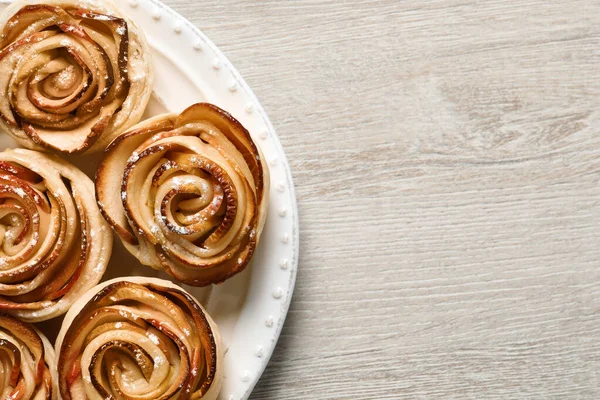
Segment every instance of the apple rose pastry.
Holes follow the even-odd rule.
[[[15,0],[0,17],[1,34],[0,43],[0,126],[24,146],[36,150],[46,149],[63,153],[77,153],[103,150],[110,141],[140,120],[151,95],[153,78],[148,47],[141,31],[129,20],[120,14],[111,1],[95,2],[83,0],[48,0],[41,2],[26,0]]]
[[[95,201],[93,182],[82,172],[70,164],[56,157],[34,151],[19,149],[0,152],[0,311],[34,322],[42,321],[61,315],[86,291],[97,284],[105,271],[112,249],[112,233],[99,211]]]
[[[97,196],[101,210],[130,252],[146,265],[165,270],[179,281],[196,286],[203,286],[223,281],[244,269],[253,254],[264,224],[267,210],[269,179],[267,166],[259,150],[244,127],[230,115],[214,105],[204,103],[191,106],[180,115],[164,115],[142,122],[113,141],[106,151],[106,155],[97,172],[96,183]]]
[[[85,294],[68,313],[64,321],[56,343],[59,390],[63,400],[106,399],[136,399],[140,400],[171,399],[216,399],[222,384],[222,353],[220,336],[216,325],[198,302],[184,290],[170,282],[153,278],[133,277],[125,280],[117,279],[101,284]]]
[[[42,399],[46,400],[56,400],[58,396],[57,382],[50,370],[54,367],[55,359],[54,350],[46,337],[35,328],[10,316],[0,314],[0,398],[14,400]]]

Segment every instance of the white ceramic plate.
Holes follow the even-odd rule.
[[[153,97],[146,113],[146,117],[166,112],[180,112],[193,103],[204,101],[213,103],[228,111],[246,127],[263,151],[271,168],[271,188],[269,214],[261,241],[248,269],[225,283],[209,289],[185,287],[205,305],[220,327],[227,350],[224,361],[225,380],[219,399],[226,400],[247,399],[265,368],[278,339],[290,302],[294,286],[298,259],[299,239],[298,214],[291,172],[281,145],[267,116],[253,93],[232,65],[210,40],[187,20],[157,0],[118,0],[119,7],[145,32],[152,50],[156,79]],[[113,254],[105,279],[121,276],[147,275],[169,279],[166,275],[140,265],[116,239]],[[93,177],[98,159],[70,159]],[[56,335],[60,322],[55,320],[40,325],[51,338]],[[3,134],[0,138],[0,148],[17,147],[13,141]],[[5,8],[5,4],[0,4],[0,12]]]

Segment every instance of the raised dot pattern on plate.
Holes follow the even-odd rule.
[[[245,370],[241,378],[243,382],[248,382],[250,380],[251,376],[249,371]]]
[[[274,326],[274,323],[275,321],[273,316],[269,316],[265,321],[265,325],[270,328]]]
[[[287,269],[289,266],[289,261],[286,259],[282,259],[280,263],[280,268],[283,270],[287,270]]]
[[[233,94],[239,92],[240,87],[237,80],[234,77],[226,88]],[[281,287],[276,287],[272,293],[273,299],[282,299],[284,292]],[[253,102],[247,102],[243,110],[249,115],[254,114],[255,108]],[[259,359],[263,359],[265,352],[263,346],[257,345],[254,355]],[[205,51],[202,41],[198,40],[192,44],[193,49],[197,52]],[[291,262],[287,259],[281,259],[279,266],[281,270],[285,271],[289,269]],[[211,64],[212,68],[216,71],[221,70],[222,64],[219,58],[214,58]],[[272,328],[275,324],[276,319],[272,316],[268,316],[264,322],[267,328]],[[161,10],[157,8],[152,11],[152,17],[156,23],[161,20]],[[269,129],[263,129],[259,131],[258,136],[261,140],[265,140],[269,138]],[[288,214],[288,210],[284,207],[280,207],[277,212],[280,218],[285,218]],[[286,186],[284,182],[279,182],[276,187],[277,191],[282,194],[286,192]],[[244,370],[241,379],[244,383],[250,381],[251,375],[248,370]],[[281,243],[288,244],[290,240],[290,235],[286,232],[281,238]],[[278,165],[279,161],[278,157],[273,157],[269,162],[270,166],[274,167]],[[173,28],[174,33],[178,35],[182,33],[182,29],[181,25],[175,25]],[[129,0],[129,4],[132,8],[136,8],[139,4],[139,0]],[[227,399],[232,400],[236,399],[235,395],[230,395]]]
[[[256,357],[261,358],[264,356],[264,350],[262,346],[258,346],[255,353]]]

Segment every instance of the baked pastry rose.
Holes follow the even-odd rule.
[[[108,399],[136,399],[140,400],[171,399],[216,399],[222,384],[222,353],[220,336],[216,325],[198,302],[181,288],[167,281],[151,278],[133,277],[126,280],[116,279],[102,284],[86,293],[67,314],[56,342],[58,379],[62,400]]]
[[[46,149],[63,153],[77,153],[103,150],[110,141],[140,120],[151,95],[153,78],[148,47],[142,32],[129,20],[118,12],[111,1],[95,2],[88,0],[49,0],[43,1],[15,0],[0,17],[0,115],[0,126],[24,146],[36,150]]]
[[[34,322],[46,320],[63,314],[82,294],[100,281],[110,257],[112,246],[112,233],[99,211],[95,201],[93,182],[80,170],[57,157],[29,150],[19,149],[0,152],[0,311]]]
[[[130,252],[146,265],[165,270],[179,281],[196,286],[203,286],[223,281],[244,269],[254,252],[266,218],[269,188],[269,174],[264,158],[244,127],[228,113],[211,104],[202,103],[191,106],[180,115],[164,115],[142,122],[113,141],[106,151],[106,155],[97,172],[96,183],[97,196],[101,210]]]
[[[7,315],[0,314],[0,398],[14,400],[56,400],[58,395],[56,380],[51,371],[55,363],[54,350],[46,337],[32,326]]]

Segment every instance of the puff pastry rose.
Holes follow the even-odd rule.
[[[112,233],[96,206],[93,182],[82,172],[65,161],[53,156],[29,150],[19,149],[0,152],[0,311],[34,322],[46,320],[61,315],[86,291],[99,282],[106,268],[112,250]]]
[[[128,19],[119,13],[111,1],[95,2],[84,0],[49,0],[41,1],[15,0],[4,12],[0,18],[0,116],[0,126],[22,145],[35,150],[46,149],[63,153],[77,153],[103,150],[110,141],[140,120],[151,95],[153,78],[148,47],[142,32]]]
[[[32,326],[7,315],[0,314],[0,398],[14,400],[57,400],[58,393],[55,376],[51,371],[55,362],[54,350],[46,337]]]
[[[151,278],[133,277],[126,280],[117,279],[102,284],[86,293],[67,314],[56,343],[59,390],[63,400],[107,399],[136,399],[141,400],[194,399],[211,400],[216,399],[222,384],[222,353],[220,336],[216,325],[198,302],[181,288],[167,281]]]
[[[244,269],[255,251],[266,217],[269,188],[269,174],[264,158],[244,127],[228,113],[211,104],[202,103],[191,106],[180,115],[164,115],[142,122],[113,141],[107,149],[105,157],[98,170],[96,180],[97,196],[101,210],[130,252],[146,265],[165,270],[176,279],[191,285],[202,286],[221,282]]]

